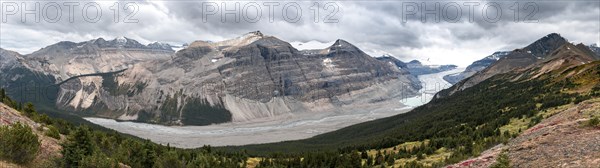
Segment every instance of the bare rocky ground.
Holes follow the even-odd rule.
[[[600,167],[600,127],[591,127],[584,124],[593,116],[600,116],[600,99],[592,99],[570,107],[559,112],[527,130],[517,137],[511,140],[505,145],[499,145],[484,152],[478,157],[466,160],[456,164],[447,166],[455,168],[472,167],[489,167],[495,163],[497,157],[503,150],[507,150],[511,165],[511,167],[521,167],[525,168],[542,167],[588,168],[596,168]]]
[[[590,115],[600,116],[600,99],[594,99],[596,100],[586,101],[579,104],[547,119],[526,131],[521,135],[513,140],[508,145],[509,156],[512,166],[517,167],[564,167],[583,168],[585,167],[596,168],[600,167],[600,127],[586,127],[583,123],[590,119]]]
[[[501,144],[482,152],[480,156],[463,161],[455,164],[446,166],[446,168],[481,168],[488,167],[492,166],[495,162],[497,157],[502,151],[505,147],[505,146]]]
[[[0,161],[0,167],[5,168],[18,168],[23,167],[15,164],[14,164],[3,161]]]

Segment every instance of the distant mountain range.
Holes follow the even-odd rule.
[[[458,74],[449,74],[451,75],[444,76],[444,81],[445,80],[452,84],[458,83],[460,81],[471,76],[480,71],[484,69],[498,60],[509,54],[511,52],[505,51],[494,52],[493,54],[482,59],[478,60],[474,62],[470,65],[466,67],[466,69],[462,72]]]
[[[12,91],[11,96],[26,101],[34,101],[31,96],[20,94],[24,92],[23,88],[33,94],[44,94],[44,99],[38,100],[43,107],[58,109],[82,115],[174,125],[203,125],[227,122],[238,122],[281,118],[295,114],[338,110],[344,107],[363,106],[367,105],[378,106],[377,103],[394,102],[404,97],[414,95],[420,87],[419,81],[406,70],[378,60],[366,54],[355,46],[343,40],[338,40],[332,45],[324,49],[299,51],[286,42],[272,36],[265,35],[257,31],[232,39],[218,42],[196,41],[176,52],[169,44],[155,43],[144,45],[132,39],[122,37],[107,41],[101,38],[83,42],[61,42],[48,46],[28,55],[20,55],[14,52],[2,50],[2,72],[0,86]],[[33,89],[25,87],[24,83],[34,83]],[[49,86],[53,89],[45,89]]]
[[[450,83],[454,84],[473,75],[478,72],[483,70],[494,63],[507,55],[511,53],[511,51],[498,51],[489,56],[485,57],[482,59],[474,62],[465,69],[465,71],[458,74],[453,74],[445,76],[444,79]],[[596,44],[592,44],[592,45],[587,46],[594,54],[599,55],[600,55],[600,48]],[[553,34],[551,34],[547,36],[556,36]]]
[[[423,65],[420,61],[416,60],[413,60],[406,63],[392,56],[388,55],[384,55],[380,57],[376,57],[376,59],[385,62],[392,64],[396,66],[400,69],[404,69],[406,70],[411,74],[415,76],[423,75],[428,74],[437,73],[450,70],[457,68],[457,66],[455,65]]]
[[[540,68],[545,72],[551,71],[557,69],[557,67],[569,67],[588,63],[598,59],[600,56],[589,48],[591,47],[581,44],[574,45],[570,43],[563,37],[556,33],[552,33],[542,38],[523,48],[516,49],[508,53],[504,53],[502,57],[484,69],[461,81],[456,84],[449,93],[450,94],[460,91],[475,85],[495,75],[515,71],[521,71],[535,67]],[[564,52],[561,56],[557,58],[556,54]],[[540,67],[540,66],[545,65],[547,66]]]

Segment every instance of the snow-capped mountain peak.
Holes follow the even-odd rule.
[[[128,43],[126,42],[128,41],[126,37],[122,36],[121,36],[119,37],[118,37],[114,39],[117,43],[122,44]]]
[[[171,45],[167,43],[158,42],[154,42],[147,45],[147,46],[151,48],[152,49],[159,49],[168,50],[172,50],[172,46]]]
[[[511,52],[505,51],[498,51],[500,52],[496,52],[491,55],[485,58],[488,59],[499,60],[501,58],[505,56]]]
[[[389,53],[386,53],[381,56],[383,57],[395,57],[393,55]]]

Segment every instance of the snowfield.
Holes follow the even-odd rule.
[[[460,68],[435,74],[423,75],[418,77],[424,87],[420,91],[421,95],[405,99],[394,101],[390,101],[385,105],[356,110],[327,111],[316,113],[311,113],[297,114],[276,120],[270,121],[237,122],[203,126],[166,126],[143,123],[127,122],[118,122],[112,119],[94,118],[83,118],[93,123],[124,133],[140,137],[145,139],[149,139],[154,142],[184,148],[196,148],[205,145],[217,146],[240,145],[276,142],[309,138],[316,135],[332,131],[355,124],[371,120],[392,116],[398,114],[407,112],[413,108],[426,103],[432,98],[435,93],[443,88],[451,87],[449,83],[443,80],[443,76],[461,72],[465,68]]]

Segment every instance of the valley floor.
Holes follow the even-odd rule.
[[[443,76],[454,73],[458,73],[464,69],[461,68],[438,73],[419,76],[419,80],[423,83],[424,88],[420,90],[418,96],[405,99],[400,98],[360,108],[352,107],[343,107],[332,111],[313,113],[298,114],[270,121],[261,121],[229,123],[206,126],[168,126],[130,122],[118,122],[112,119],[94,118],[84,118],[93,123],[124,133],[133,135],[159,143],[182,148],[193,148],[200,147],[204,145],[219,146],[252,144],[276,142],[309,138],[323,133],[332,131],[358,123],[391,116],[407,112],[413,108],[429,102],[435,93],[440,90],[451,86],[449,83],[443,80]]]
[[[124,133],[129,134],[163,144],[170,144],[170,146],[185,148],[196,148],[205,145],[217,146],[240,145],[276,142],[309,138],[316,135],[336,130],[344,127],[363,122],[407,112],[411,108],[404,108],[402,104],[398,103],[398,105],[390,105],[384,108],[366,109],[341,114],[333,112],[321,113],[318,114],[314,113],[292,116],[287,119],[270,121],[258,122],[229,123],[204,126],[167,126],[151,124],[130,122],[118,122],[112,119],[94,118],[84,118],[93,123]]]

